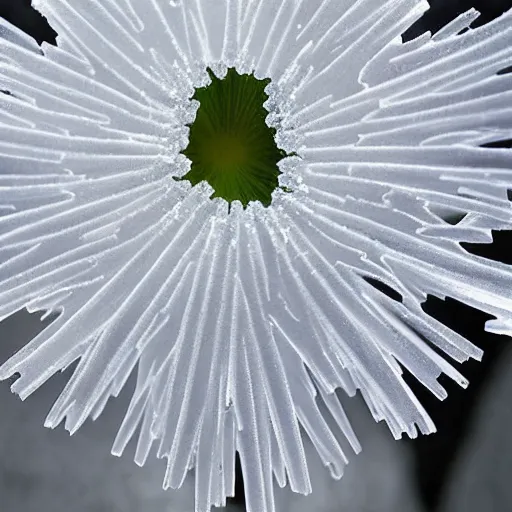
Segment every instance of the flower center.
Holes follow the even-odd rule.
[[[193,98],[200,103],[194,122],[190,126],[189,144],[182,152],[191,162],[191,169],[182,179],[188,180],[194,186],[205,179],[215,191],[212,197],[221,197],[230,203],[238,199],[245,207],[251,201],[259,201],[265,206],[270,206],[272,199],[272,192],[279,187],[278,177],[280,173],[277,163],[289,155],[277,146],[275,139],[276,130],[266,124],[267,111],[264,105],[268,98],[265,89],[271,80],[258,80],[252,75],[241,75],[232,67],[221,80],[208,68],[211,84],[205,87],[197,88]]]

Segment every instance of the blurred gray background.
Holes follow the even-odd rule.
[[[375,423],[364,405],[357,399],[343,401],[363,445],[363,454],[353,457],[341,482],[333,481],[314,455],[310,458],[314,493],[308,497],[294,495],[286,490],[276,490],[278,512],[421,512],[433,511],[448,512],[505,512],[512,509],[512,487],[509,482],[512,471],[512,442],[509,433],[512,422],[512,346],[508,339],[482,332],[487,315],[450,299],[444,301],[430,297],[423,307],[432,315],[470,339],[486,351],[483,363],[464,364],[460,370],[471,380],[471,387],[464,392],[448,381],[443,381],[451,396],[443,403],[427,394],[411,377],[408,381],[434,418],[439,430],[437,434],[411,441],[395,442],[384,425]],[[9,382],[0,382],[0,511],[39,512],[193,512],[193,479],[188,480],[181,491],[165,492],[161,489],[164,463],[153,458],[147,467],[140,468],[133,463],[133,445],[121,459],[110,455],[110,448],[127,406],[133,383],[129,384],[118,399],[111,400],[105,412],[97,422],[88,421],[73,438],[61,427],[53,431],[43,427],[44,418],[69,376],[70,370],[54,378],[23,403],[9,391]],[[432,10],[404,35],[410,39],[427,30],[437,30],[455,16],[473,6],[483,13],[481,22],[489,21],[512,6],[512,0],[431,0]],[[0,324],[0,364],[34,336],[43,326],[39,315],[21,311]],[[0,15],[29,33],[39,41],[54,42],[55,34],[40,15],[30,8],[30,0],[0,0]],[[466,250],[488,258],[512,263],[512,235],[508,232],[495,233],[493,245],[466,244]],[[243,481],[237,474],[237,497],[229,505],[228,510],[244,510]]]

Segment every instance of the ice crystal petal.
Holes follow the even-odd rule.
[[[274,511],[274,481],[303,494],[311,491],[301,429],[335,478],[341,477],[347,458],[338,434],[342,433],[355,453],[361,447],[335,394],[338,388],[353,396],[359,389],[376,420],[385,420],[396,438],[435,431],[433,422],[401,377],[404,367],[441,400],[447,393],[437,379],[443,372],[463,387],[468,382],[442,355],[460,362],[483,355],[477,347],[427,315],[420,306],[426,295],[449,296],[495,316],[486,329],[510,334],[512,322],[512,271],[507,265],[468,254],[459,242],[491,242],[491,230],[512,227],[507,190],[512,188],[512,152],[480,146],[512,137],[511,74],[499,73],[512,63],[512,10],[478,30],[469,28],[478,15],[472,9],[439,31],[403,44],[401,35],[429,6],[423,0],[218,0],[103,0],[41,0],[35,4],[58,32],[57,48],[38,44],[8,23],[0,19],[0,90],[0,151],[0,320],[20,309],[58,311],[60,316],[0,368],[0,379],[20,374],[11,388],[24,399],[58,371],[79,360],[74,374],[47,417],[46,425],[76,431],[88,417],[96,418],[135,370],[138,382],[112,451],[119,456],[138,430],[135,462],[144,464],[153,445],[168,461],[164,487],[180,487],[188,471],[195,467],[197,512],[208,511],[234,493],[234,453],[239,452],[245,477],[248,511]],[[229,68],[268,79],[267,124],[276,130],[276,143],[291,156],[279,162],[281,190],[275,190],[269,208],[252,201],[244,211],[241,204],[211,198],[211,186],[172,179],[186,174],[191,164],[181,153],[188,143],[188,127],[195,115],[194,89],[208,85],[208,68],[222,78]],[[374,279],[395,290],[402,300],[394,300],[371,286]],[[443,220],[448,212],[465,215],[456,225]]]

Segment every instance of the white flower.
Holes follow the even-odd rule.
[[[497,74],[512,64],[512,10],[480,29],[465,31],[478,15],[472,9],[438,32],[403,44],[400,35],[429,8],[425,0],[39,0],[36,5],[58,32],[58,47],[38,44],[8,23],[0,20],[0,89],[10,92],[0,96],[0,320],[20,309],[60,311],[56,320],[0,368],[0,379],[20,374],[11,388],[24,399],[58,371],[80,359],[72,378],[50,412],[45,425],[55,427],[63,420],[73,434],[87,418],[100,415],[109,397],[118,393],[135,367],[138,383],[112,452],[120,455],[140,424],[135,461],[143,465],[153,444],[168,461],[164,487],[180,487],[188,471],[195,467],[196,511],[208,511],[234,493],[234,451],[240,452],[249,512],[274,510],[273,479],[301,494],[312,491],[301,436],[301,426],[335,479],[341,477],[347,458],[325,416],[331,416],[356,453],[361,448],[334,391],[339,388],[352,396],[359,388],[376,420],[385,420],[396,438],[434,432],[434,424],[401,377],[404,366],[441,400],[447,394],[436,378],[443,372],[464,387],[468,383],[439,353],[460,361],[481,357],[481,350],[424,313],[420,306],[426,295],[449,296],[494,315],[486,330],[509,334],[512,330],[512,273],[508,266],[465,253],[458,242],[491,242],[491,230],[512,227],[507,190],[512,184],[512,151],[478,146],[512,137],[512,74]],[[213,189],[204,181],[194,186],[184,179],[191,162],[183,155],[198,106],[193,91],[209,85],[208,67],[222,79],[229,68],[270,81],[266,106],[277,146],[290,155],[279,162],[280,176],[270,204],[231,202],[210,198]],[[374,289],[363,277],[375,279],[399,292],[403,301],[395,301]],[[447,213],[467,214],[456,226],[443,220]]]

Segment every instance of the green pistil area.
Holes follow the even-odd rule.
[[[193,186],[206,179],[215,191],[212,197],[221,197],[230,203],[238,199],[245,207],[251,201],[259,201],[265,206],[269,206],[272,200],[271,193],[279,187],[278,178],[280,173],[277,163],[288,155],[275,144],[275,129],[268,127],[265,120],[269,112],[262,106],[268,99],[265,88],[271,80],[258,80],[252,75],[241,75],[234,69],[229,69],[225,78],[220,79],[209,69],[207,69],[212,81],[210,85],[196,89],[193,99],[197,100],[200,104],[195,121],[190,125],[189,146],[182,152],[191,162],[191,169],[182,179],[189,180]]]

